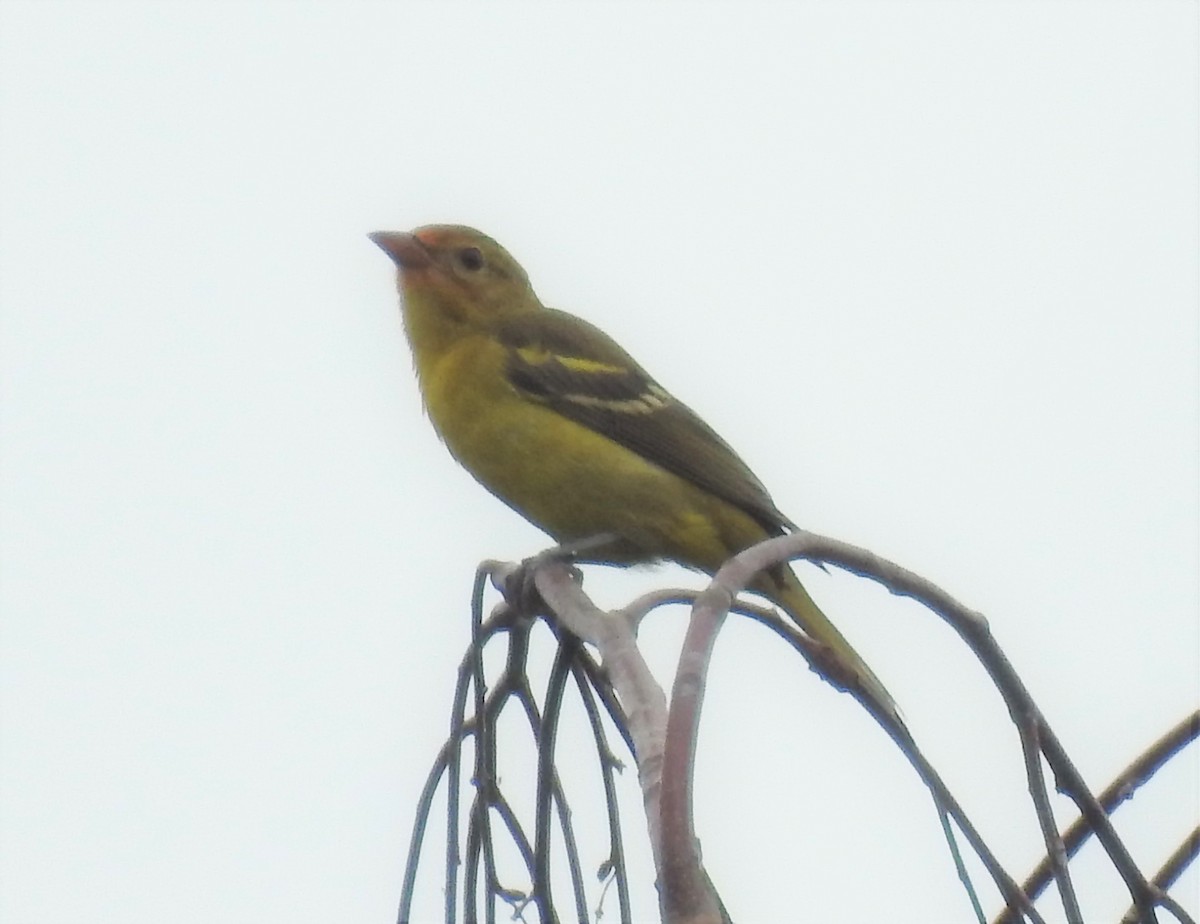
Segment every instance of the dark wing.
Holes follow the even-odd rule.
[[[702,419],[658,385],[619,345],[597,328],[576,317],[551,309],[506,319],[497,334],[509,350],[507,373],[510,383],[530,399],[547,405],[562,415],[617,442],[647,460],[738,507],[774,535],[795,527],[775,506],[764,486],[732,449]]]

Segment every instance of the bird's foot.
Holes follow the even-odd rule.
[[[588,553],[612,544],[619,538],[610,533],[602,533],[580,539],[568,541],[540,552],[522,561],[521,565],[509,576],[505,586],[505,597],[514,608],[525,613],[545,613],[547,609],[535,584],[535,575],[542,566],[555,562],[571,565],[581,559],[588,560]],[[572,567],[573,577],[582,582],[582,573]]]

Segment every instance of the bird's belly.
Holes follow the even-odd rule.
[[[489,491],[561,543],[609,533],[624,541],[605,550],[600,559],[622,563],[668,558],[706,570],[714,570],[728,555],[727,545],[716,533],[708,507],[714,500],[705,492],[602,435],[513,393],[512,407],[463,392],[435,404],[451,408],[445,420],[432,421],[451,452]]]

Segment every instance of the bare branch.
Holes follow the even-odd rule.
[[[408,923],[424,829],[441,779],[448,780],[444,902],[447,923],[462,921],[476,922],[482,871],[487,922],[496,922],[497,903],[506,902],[517,920],[532,908],[544,924],[558,920],[551,889],[550,862],[552,820],[563,835],[577,919],[588,918],[580,856],[555,762],[555,740],[564,693],[573,677],[592,732],[608,809],[609,854],[599,871],[618,887],[621,922],[630,922],[628,887],[613,773],[621,765],[609,746],[598,708],[602,704],[636,758],[653,855],[659,879],[662,920],[668,924],[728,924],[729,917],[700,860],[692,806],[696,745],[707,671],[719,630],[731,609],[767,626],[803,655],[818,674],[855,697],[895,742],[931,792],[956,865],[980,921],[983,913],[955,842],[952,821],[983,862],[1008,905],[995,924],[1044,923],[1030,900],[1057,878],[1067,922],[1082,922],[1066,863],[1083,841],[1094,832],[1129,886],[1133,904],[1125,920],[1151,924],[1159,907],[1184,924],[1193,923],[1167,890],[1200,850],[1200,830],[1190,834],[1149,882],[1134,865],[1106,816],[1200,733],[1200,712],[1193,714],[1152,745],[1097,797],[1090,793],[992,635],[985,620],[924,579],[862,549],[805,532],[760,543],[726,563],[703,593],[674,589],[644,594],[619,611],[603,612],[583,594],[576,571],[553,553],[522,565],[486,561],[478,571],[473,596],[472,643],[459,668],[450,731],[422,790],[405,873],[399,920]],[[833,654],[770,608],[736,600],[757,571],[796,557],[836,565],[921,602],[951,626],[970,647],[1000,690],[1020,735],[1031,796],[1047,847],[1047,857],[1031,874],[1024,891],[1008,876],[891,706],[879,702]],[[505,705],[515,699],[525,716],[538,752],[534,836],[529,839],[498,782],[496,724]],[[670,603],[693,603],[692,616],[680,655],[670,705],[636,646],[639,623],[655,608]],[[537,621],[517,613],[546,611],[556,616],[547,622],[560,645],[540,707],[526,674],[530,634]],[[497,879],[493,831],[514,845],[532,882],[528,892],[507,887]],[[1042,757],[1053,769],[1059,789],[1075,800],[1082,813],[1060,839],[1051,813]],[[464,858],[458,854],[462,749],[468,736],[474,740],[473,794],[469,809]],[[507,661],[489,690],[483,666],[483,647],[499,634],[507,638]],[[482,616],[483,590],[489,579],[506,597],[486,621]],[[580,642],[594,646],[601,663]]]
[[[697,599],[673,689],[666,745],[667,761],[664,773],[664,830],[679,831],[678,840],[688,864],[680,866],[673,899],[682,911],[700,915],[709,914],[695,869],[699,870],[691,808],[692,776],[705,678],[715,636],[735,599],[758,572],[795,557],[806,556],[805,549],[823,540],[811,534],[801,533],[756,544],[728,561]],[[849,672],[830,660],[828,651],[801,632],[770,613],[741,604],[754,617],[788,639],[817,672],[840,689],[848,690],[897,744],[929,788],[940,813],[948,813],[955,819],[997,884],[1010,908],[1018,909],[1037,924],[1042,920],[1020,889],[997,860],[948,788],[917,746],[907,728],[889,704],[882,703]],[[957,851],[950,843],[957,870],[976,908],[979,904]],[[664,880],[663,901],[671,894]]]
[[[1200,709],[1185,718],[1153,743],[1115,777],[1097,798],[1106,815],[1110,815],[1186,746],[1200,735]],[[1062,840],[1067,858],[1073,856],[1093,832],[1086,816],[1080,815],[1063,832]],[[1046,888],[1052,877],[1050,858],[1044,858],[1025,880],[1022,890],[1034,900]],[[995,919],[995,924],[1012,924],[1013,920],[1007,911]],[[1156,878],[1155,883],[1161,889],[1167,888]]]
[[[1054,772],[1058,788],[1075,801],[1126,884],[1135,905],[1145,922],[1155,922],[1156,894],[1136,865],[1099,804],[991,633],[987,621],[980,613],[968,609],[931,582],[875,554],[850,544],[802,531],[790,535],[769,540],[750,550],[759,554],[811,559],[834,565],[883,585],[895,594],[914,598],[932,610],[959,634],[984,666],[1003,696],[1015,723],[1020,724],[1024,715],[1038,724],[1041,749]]]
[[[1152,878],[1152,884],[1159,893],[1158,901],[1183,924],[1191,924],[1191,919],[1181,907],[1166,894],[1166,890],[1178,879],[1200,852],[1200,827],[1193,830],[1167,859]],[[1122,924],[1136,924],[1138,911],[1136,907],[1129,907],[1122,919]]]
[[[1069,924],[1083,924],[1082,915],[1067,864],[1066,853],[1055,822],[1043,773],[1041,745],[1039,740],[1040,728],[1036,716],[1029,715],[1017,720],[1018,730],[1023,753],[1030,794],[1035,806],[1035,811],[1047,850],[1047,855],[1064,908],[1064,913]]]
[[[720,581],[724,568],[696,600],[677,666],[667,723],[662,786],[661,819],[665,861],[660,870],[660,899],[664,921],[694,924],[719,924],[724,918],[723,910],[709,879],[702,869],[693,822],[692,803],[696,743],[708,665],[716,638],[737,592],[726,588]]]

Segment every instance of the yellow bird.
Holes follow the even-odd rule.
[[[410,232],[375,232],[369,236],[396,263],[404,324],[428,416],[453,456],[489,491],[562,544],[604,535],[618,537],[599,548],[587,548],[586,560],[618,566],[666,559],[712,575],[728,558],[762,540],[795,529],[745,463],[699,416],[672,396],[611,338],[587,321],[541,304],[521,266],[495,240],[467,226],[433,225]],[[807,634],[830,650],[842,667],[893,717],[896,708],[885,688],[785,565],[760,575],[752,587],[782,608]]]

